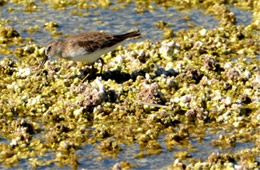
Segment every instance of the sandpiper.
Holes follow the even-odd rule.
[[[126,39],[135,37],[140,36],[139,30],[123,34],[115,35],[109,33],[101,32],[89,32],[73,35],[65,39],[51,40],[47,45],[45,49],[45,55],[46,55],[41,64],[41,68],[49,58],[47,57],[52,57],[57,56],[66,59],[75,61],[86,62],[87,64],[91,64],[93,69],[93,63],[99,59],[102,61],[101,71],[100,71],[102,75],[102,71],[104,62],[100,55],[102,55],[114,50]],[[87,78],[85,77],[83,81]]]

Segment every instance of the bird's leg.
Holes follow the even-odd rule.
[[[86,75],[82,80],[80,83],[81,85],[94,71],[94,63],[91,65],[92,69],[91,67],[91,72]],[[101,58],[98,59],[100,60],[102,65],[101,64],[101,68],[100,75],[101,75],[103,70],[104,60]]]
[[[94,68],[94,64],[92,64],[91,67],[91,72],[86,75],[82,80],[80,83],[80,84],[84,83],[84,82],[93,72]]]
[[[101,75],[103,70],[104,60],[101,58],[98,59],[100,60],[102,65],[101,64],[101,68],[100,75]]]

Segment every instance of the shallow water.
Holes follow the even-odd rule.
[[[131,162],[131,164],[137,165],[140,167],[132,169],[138,170],[147,169],[155,169],[166,170],[167,166],[171,165],[174,160],[175,160],[174,155],[176,152],[185,151],[189,150],[178,147],[173,151],[169,151],[166,147],[164,140],[165,135],[161,135],[158,139],[161,145],[162,149],[162,153],[157,155],[153,155],[138,159],[134,157],[141,151],[138,144],[126,145],[121,145],[122,149],[123,149],[116,159],[110,159],[106,158],[92,145],[87,145],[83,148],[76,152],[79,158],[78,161],[80,164],[78,168],[81,169],[87,168],[88,169],[95,169],[104,170],[108,168],[121,161],[126,161]],[[237,142],[235,146],[229,149],[224,149],[222,150],[212,146],[210,143],[213,139],[220,135],[220,131],[219,133],[214,135],[208,132],[204,138],[203,142],[201,143],[196,140],[191,140],[191,144],[192,144],[194,148],[198,149],[198,152],[193,152],[192,157],[206,161],[209,155],[213,153],[213,152],[218,153],[237,152],[246,148],[250,149],[256,146],[253,142],[245,143]],[[26,162],[27,161],[21,160],[18,167],[8,168],[13,169],[21,168],[26,169],[30,168]],[[39,158],[41,160],[48,160],[56,158],[53,153],[49,153]],[[44,166],[37,168],[41,170],[50,169],[55,169],[59,167],[53,165],[49,166]],[[58,168],[61,169],[71,169],[67,166]],[[222,134],[226,134],[224,131]],[[5,169],[3,166],[1,169]],[[101,159],[102,160],[96,160]]]
[[[40,12],[27,13],[19,14],[23,11],[23,7],[13,4],[9,4],[3,7],[1,11],[3,18],[9,18],[12,20],[9,24],[25,37],[31,37],[38,43],[43,45],[52,38],[47,31],[43,30],[43,26],[46,22],[53,21],[57,22],[60,26],[58,30],[66,34],[71,34],[81,32],[98,30],[115,33],[123,33],[131,30],[139,29],[143,35],[142,40],[150,39],[154,41],[160,40],[162,35],[162,31],[158,30],[154,25],[155,22],[162,20],[170,23],[170,27],[177,31],[181,29],[187,29],[188,27],[183,17],[190,16],[190,22],[194,22],[195,25],[200,26],[204,26],[207,28],[213,28],[217,26],[217,21],[211,16],[204,15],[201,10],[192,10],[188,12],[180,12],[173,8],[171,8],[166,11],[162,7],[157,8],[153,11],[148,11],[143,14],[138,14],[134,11],[135,5],[133,4],[128,5],[126,9],[120,9],[116,11],[112,11],[108,9],[91,9],[88,13],[91,15],[88,17],[83,17],[70,14],[72,10],[77,8],[70,7],[65,10],[59,11],[47,7],[38,2],[37,5],[43,10]],[[30,26],[39,25],[42,29],[32,35],[22,31],[29,27]],[[11,13],[7,11],[9,7],[13,8],[16,10]],[[101,20],[103,23],[99,24]],[[82,10],[83,14],[84,10]]]
[[[171,28],[176,32],[182,29],[188,29],[187,21],[195,24],[195,26],[203,26],[208,29],[215,28],[219,23],[211,16],[205,15],[202,11],[193,9],[188,11],[181,12],[173,8],[166,10],[160,7],[156,7],[154,11],[148,11],[143,14],[139,14],[134,11],[135,5],[133,4],[127,6],[127,8],[114,11],[107,9],[92,9],[87,12],[83,10],[82,11],[90,14],[90,17],[82,17],[71,14],[71,10],[76,9],[72,7],[65,10],[59,11],[47,7],[38,1],[37,6],[43,10],[39,12],[27,13],[22,12],[24,8],[21,6],[14,4],[8,4],[1,8],[0,14],[1,18],[10,19],[9,25],[15,28],[24,38],[29,37],[42,46],[52,39],[50,33],[43,28],[45,23],[51,21],[57,22],[59,25],[58,31],[59,31],[65,34],[71,34],[88,31],[100,30],[115,33],[123,33],[132,30],[139,29],[143,35],[140,39],[133,41],[140,41],[147,40],[158,41],[162,39],[162,31],[157,28],[154,24],[161,20],[165,21],[170,24],[169,28]],[[139,145],[136,144],[128,146],[122,146],[123,150],[119,155],[117,159],[105,159],[101,161],[95,161],[95,158],[102,156],[95,147],[89,145],[77,152],[80,164],[79,168],[96,169],[106,169],[112,166],[116,163],[122,160],[131,162],[133,164],[137,164],[141,167],[135,169],[164,169],[174,161],[174,152],[183,150],[168,151],[164,144],[164,134],[159,139],[159,140],[163,148],[161,154],[149,156],[141,159],[135,159],[134,156],[140,152]],[[199,151],[191,155],[196,158],[200,158],[204,160],[213,152],[225,152],[228,150],[221,150],[211,146],[210,141],[220,134],[212,134],[208,133],[205,137],[203,143],[199,143],[195,140],[192,140],[192,143]],[[237,23],[240,25],[246,25],[250,23],[252,18],[252,12],[238,9],[234,7],[230,7],[237,17]],[[246,148],[251,148],[255,145],[252,143],[238,143],[231,151],[237,151]],[[25,31],[29,26],[40,25],[40,30],[32,35]],[[11,168],[11,169],[24,168],[29,168],[25,161],[21,161],[18,167]],[[58,168],[54,165],[47,167],[42,167],[39,169],[49,169]],[[42,158],[47,160],[53,157],[51,152],[49,155]],[[8,8],[13,8],[16,10],[12,13],[8,12]],[[191,17],[189,21],[188,21],[183,18],[187,16]],[[66,169],[69,167],[64,167],[60,169]],[[0,59],[5,56],[0,55]],[[8,141],[0,141],[4,143]],[[114,4],[112,7],[118,5]]]
[[[82,9],[82,12],[89,13],[90,17],[83,17],[71,14],[71,10],[75,9],[77,8],[70,7],[64,10],[58,11],[48,7],[39,2],[36,5],[42,10],[39,12],[32,12],[34,13],[23,12],[24,7],[14,4],[8,4],[1,8],[1,16],[6,19],[10,19],[9,25],[13,27],[24,37],[31,37],[38,43],[43,45],[52,38],[49,33],[42,28],[46,22],[53,21],[58,23],[60,27],[57,29],[65,34],[72,34],[82,32],[99,30],[100,31],[105,31],[113,33],[123,33],[132,30],[138,29],[143,33],[142,40],[149,39],[155,41],[161,40],[162,35],[162,31],[155,27],[154,23],[161,20],[165,21],[170,24],[169,28],[171,28],[176,32],[182,29],[188,29],[187,22],[191,22],[195,24],[195,26],[203,26],[208,29],[214,28],[219,24],[212,16],[206,15],[200,10],[193,9],[181,12],[173,8],[165,10],[161,7],[156,7],[154,11],[148,11],[142,14],[139,14],[134,11],[135,5],[133,4],[128,5],[127,8],[121,9],[114,11],[107,9],[90,9],[88,12]],[[235,13],[237,18],[237,23],[240,25],[246,25],[250,23],[252,19],[252,12],[250,11],[241,10],[235,7],[229,7]],[[29,34],[25,31],[28,27],[38,25],[40,26],[40,31],[33,34]],[[8,8],[14,8],[15,12],[8,12]],[[187,21],[183,18],[189,16],[191,20]],[[100,21],[104,22],[101,25]],[[118,5],[114,4],[112,7]],[[22,11],[23,15],[20,15]]]

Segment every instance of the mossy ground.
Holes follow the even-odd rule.
[[[184,1],[174,1],[166,1],[162,3],[155,1],[134,1],[137,5],[136,12],[141,13],[152,9],[149,3],[154,2],[166,8],[175,7],[179,9],[192,8],[199,8],[214,16],[220,23],[216,29],[206,29],[202,27],[197,27],[175,33],[162,22],[158,22],[157,26],[165,31],[165,40],[154,42],[148,40],[119,47],[116,51],[105,55],[105,72],[100,76],[94,75],[81,85],[80,80],[88,73],[89,67],[83,63],[62,60],[48,61],[41,70],[39,64],[44,55],[43,47],[22,36],[14,29],[5,25],[9,22],[2,19],[0,26],[0,52],[4,55],[12,55],[17,58],[4,58],[0,63],[0,127],[1,138],[9,141],[0,143],[0,161],[6,168],[18,165],[20,160],[24,160],[34,168],[53,164],[75,168],[80,164],[78,160],[77,151],[89,144],[93,145],[104,155],[104,159],[116,158],[123,149],[121,144],[139,144],[141,152],[136,155],[136,160],[150,155],[162,154],[162,145],[157,141],[160,135],[165,134],[164,141],[168,150],[173,152],[178,146],[188,150],[175,153],[175,160],[167,169],[218,168],[247,168],[251,169],[259,167],[259,131],[260,113],[259,90],[260,84],[259,57],[260,53],[259,40],[259,1],[241,2],[233,4],[253,11],[253,19],[251,25],[241,26],[236,25],[235,16],[222,1],[206,1],[202,3],[195,1]],[[191,144],[191,138],[202,142],[208,129],[214,134],[220,131],[227,132],[219,135],[211,141],[211,145],[222,150],[235,147],[238,142],[244,143],[249,142],[254,143],[254,147],[231,153],[211,153],[205,161],[192,156],[194,152],[201,152]],[[109,8],[110,1],[94,1],[86,5],[83,1],[66,1],[42,1],[54,9],[61,9],[73,6],[80,8]],[[32,12],[39,10],[33,1],[10,1],[25,5],[25,11]],[[61,35],[57,30],[58,24],[54,22],[49,22],[43,27],[55,36]],[[137,167],[130,162],[122,161],[112,168]],[[51,152],[55,156],[45,161],[40,158]],[[27,30],[32,33],[39,27],[31,27]],[[0,5],[5,5],[8,1],[0,1]],[[100,68],[96,62],[96,72]],[[117,1],[123,6],[128,4]]]

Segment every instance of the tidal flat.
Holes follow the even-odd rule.
[[[260,4],[259,0],[245,1],[199,1],[191,0],[187,1],[129,0],[87,0],[57,0],[53,1],[41,0],[0,0],[0,164],[1,169],[110,169],[116,170],[129,169],[258,169],[260,165],[260,22]],[[52,57],[40,70],[39,65],[44,56],[44,47],[50,39],[63,38],[75,33],[99,30],[116,34],[138,29],[143,35],[138,39],[127,41],[112,52],[102,56],[105,62],[103,74],[90,76],[84,83],[80,84],[81,80],[88,74],[91,66],[78,62],[74,62]],[[94,67],[98,74],[101,63],[97,62]]]

